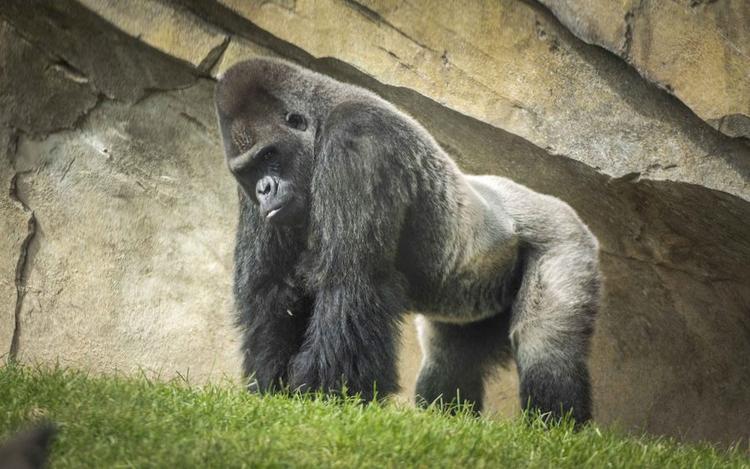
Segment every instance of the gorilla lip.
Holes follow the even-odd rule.
[[[267,220],[271,218],[279,212],[283,207],[279,207],[268,212],[268,213],[266,216]]]
[[[268,211],[265,216],[266,220],[269,220],[275,216],[281,211],[282,211],[287,204],[285,203],[284,203]]]

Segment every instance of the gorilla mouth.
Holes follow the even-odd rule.
[[[266,216],[266,219],[270,219],[278,213],[285,207],[283,206],[276,208],[268,212]]]
[[[273,219],[289,205],[289,201],[287,200],[282,203],[277,205],[266,212],[265,218],[267,221],[271,221]]]

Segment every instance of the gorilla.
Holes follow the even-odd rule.
[[[234,291],[238,325],[242,332],[243,367],[252,391],[271,392],[288,387],[295,390],[358,394],[364,401],[383,397],[397,390],[397,358],[400,324],[407,311],[418,312],[417,326],[423,359],[416,386],[417,403],[464,401],[481,411],[485,377],[512,356],[518,366],[521,405],[558,418],[569,411],[578,423],[591,417],[590,381],[586,362],[600,288],[597,240],[570,207],[555,197],[542,195],[502,177],[466,175],[420,124],[374,93],[280,60],[257,58],[234,65],[219,79],[215,93],[215,104],[228,167],[238,185],[240,208],[235,250]]]

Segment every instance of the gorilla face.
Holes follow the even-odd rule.
[[[228,167],[244,192],[258,207],[260,215],[266,222],[278,225],[299,225],[305,222],[308,210],[309,188],[314,147],[313,127],[303,111],[290,108],[280,99],[261,89],[246,89],[241,95],[233,93],[231,105],[219,110],[221,128]],[[221,97],[222,90],[220,82],[218,92]]]

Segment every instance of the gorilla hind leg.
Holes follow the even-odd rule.
[[[423,358],[416,386],[416,400],[418,405],[425,406],[435,403],[450,406],[458,403],[472,405],[475,412],[482,411],[485,378],[496,365],[510,358],[510,344],[508,340],[508,313],[502,313],[485,320],[468,324],[453,324],[428,320],[423,316],[419,316],[416,321]]]
[[[557,246],[546,253],[532,253],[529,257],[523,282],[513,307],[510,336],[520,379],[520,397],[522,407],[538,411],[550,418],[559,419],[569,412],[578,424],[591,419],[592,411],[590,379],[586,362],[599,295],[599,277],[595,252],[581,252],[580,246],[563,247]]]
[[[590,381],[586,364],[581,361],[563,364],[547,358],[524,368],[519,367],[520,383],[520,397],[522,406],[528,409],[540,412],[544,418],[549,418],[557,420],[570,413],[576,423],[584,423],[592,418]]]

